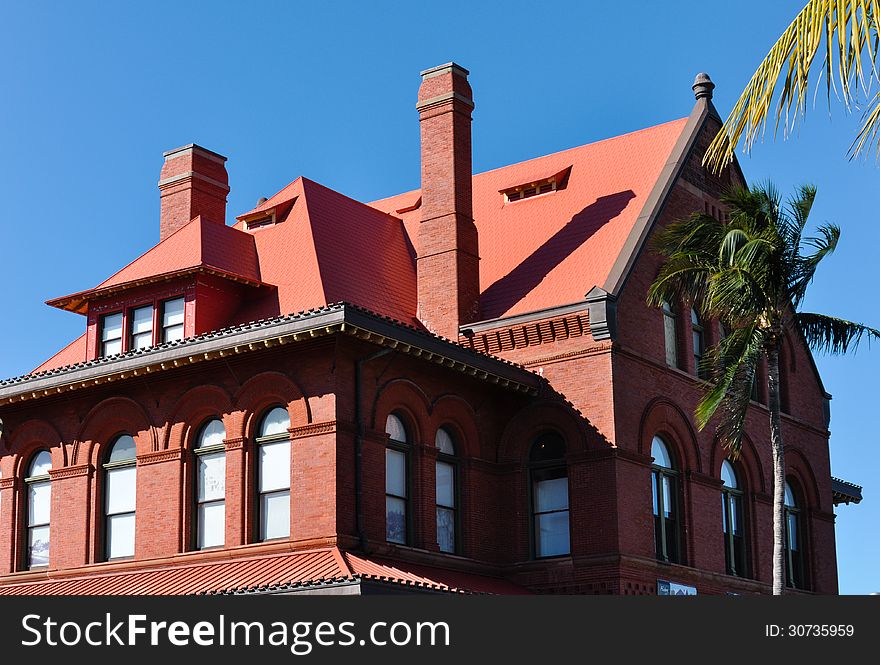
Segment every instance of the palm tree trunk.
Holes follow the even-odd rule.
[[[768,404],[770,415],[770,426],[773,473],[773,569],[772,587],[774,595],[782,595],[785,584],[785,549],[784,494],[785,472],[784,449],[781,426],[780,409],[779,360],[779,344],[775,343],[767,350],[768,368]]]

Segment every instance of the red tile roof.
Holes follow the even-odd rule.
[[[418,325],[415,256],[418,240],[420,190],[415,190],[365,205],[301,176],[229,227],[194,220],[91,291],[49,302],[54,305],[83,312],[85,297],[202,264],[252,283],[264,283],[278,287],[270,293],[254,292],[227,324],[233,325],[345,301],[408,324]],[[481,320],[493,319],[581,301],[593,286],[603,286],[687,121],[682,119],[473,176],[474,214],[480,242]],[[558,191],[506,203],[502,191],[563,173],[563,187]],[[42,365],[41,370],[52,369],[80,359],[81,341],[77,341]],[[247,232],[244,220],[274,210],[277,223]]]
[[[474,219],[479,232],[481,299],[481,319],[493,319],[580,301],[593,286],[603,285],[686,123],[686,119],[679,120],[475,175],[473,181]],[[418,190],[370,203],[378,209],[403,218],[411,241],[418,249],[419,210],[404,211],[419,199]],[[501,191],[553,176],[571,166],[565,189],[505,204]]]
[[[163,276],[173,276],[187,271],[204,268],[239,281],[258,286],[262,284],[260,277],[260,265],[253,237],[231,227],[197,217],[106,280],[92,289],[51,300],[48,304],[64,309],[85,313],[84,302],[118,289]]]
[[[40,372],[86,361],[87,341],[85,333],[72,342],[32,371],[31,374]]]
[[[273,555],[125,572],[74,577],[0,586],[0,595],[179,595],[241,593],[291,589],[361,580],[368,580],[440,591],[463,593],[519,594],[528,593],[525,589],[502,579],[439,569],[380,563],[332,548],[325,548],[289,554]]]

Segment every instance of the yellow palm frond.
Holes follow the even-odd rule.
[[[807,108],[809,76],[817,55],[822,51],[823,60],[820,75],[825,77],[826,91],[829,101],[834,91],[849,109],[860,91],[868,96],[872,81],[880,82],[877,69],[878,41],[880,34],[880,0],[810,0],[781,36],[758,67],[721,129],[704,156],[703,163],[717,173],[731,161],[735,149],[743,137],[747,151],[765,130],[778,84],[782,80],[782,88],[776,108],[774,134],[782,125],[785,135],[789,132],[798,118],[806,113]],[[874,95],[864,124],[851,149],[853,155],[880,139],[880,95]]]

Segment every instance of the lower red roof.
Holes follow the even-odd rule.
[[[361,580],[367,580],[452,593],[525,594],[527,590],[503,579],[436,568],[378,561],[351,554],[333,547],[300,552],[142,570],[83,576],[24,583],[0,583],[0,595],[178,595],[252,593],[276,590],[280,591]],[[47,577],[57,573],[48,572]]]

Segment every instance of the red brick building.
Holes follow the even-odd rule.
[[[657,126],[473,176],[471,162],[472,94],[465,69],[451,63],[423,72],[418,102],[422,150],[422,188],[365,205],[302,177],[226,226],[227,158],[193,144],[166,153],[160,176],[160,243],[94,288],[48,302],[84,317],[84,334],[28,375],[0,382],[0,593],[384,593],[412,589],[433,591],[654,594],[675,582],[705,593],[767,593],[771,574],[771,471],[764,387],[754,395],[743,454],[730,462],[710,431],[697,432],[691,415],[701,389],[695,363],[721,332],[716,321],[702,321],[677,302],[662,311],[645,306],[646,289],[659,267],[647,244],[656,227],[697,210],[724,216],[718,195],[732,182],[744,182],[737,164],[717,178],[701,167],[701,156],[719,124],[708,76],[698,75],[691,115]],[[856,487],[830,478],[828,399],[812,358],[802,339],[790,338],[785,345],[783,375],[790,514],[789,576],[792,587],[824,594],[837,592],[833,504],[861,498]]]

